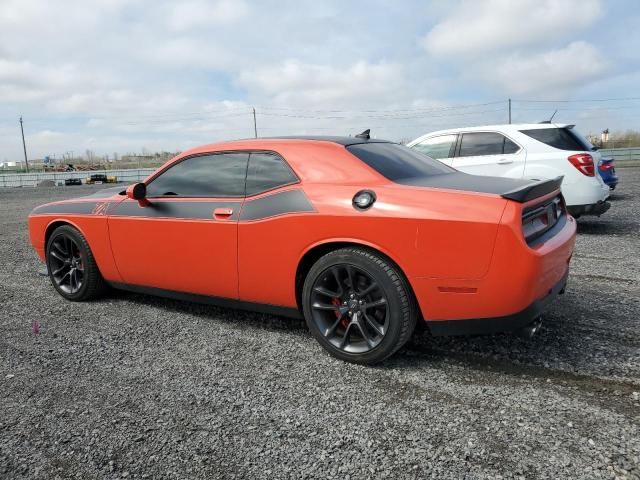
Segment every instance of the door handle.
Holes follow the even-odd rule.
[[[510,164],[514,162],[513,161],[512,159],[501,159],[496,162],[496,163],[502,165],[506,164]]]
[[[216,208],[213,213],[213,217],[217,219],[228,219],[232,216],[233,212],[233,209],[229,208]]]

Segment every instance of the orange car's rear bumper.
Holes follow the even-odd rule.
[[[511,315],[491,318],[469,319],[442,321],[427,321],[431,334],[435,336],[466,335],[486,334],[518,330],[530,324],[541,316],[548,304],[559,294],[563,294],[567,282],[568,272],[568,266],[566,272],[560,281],[555,284],[549,291],[546,296],[535,301],[521,311]]]
[[[526,244],[519,225],[512,223],[501,225],[498,232],[492,260],[487,274],[480,278],[474,279],[410,278],[424,318],[430,329],[435,335],[491,332],[515,330],[529,323],[541,314],[546,305],[564,288],[575,243],[576,221],[568,215],[565,222],[559,224],[553,235],[534,245]]]

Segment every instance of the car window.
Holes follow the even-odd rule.
[[[282,186],[291,184],[299,181],[291,169],[281,157],[272,153],[259,153],[250,153],[249,165],[247,173],[246,192],[247,196],[266,191]]]
[[[460,150],[458,154],[459,157],[492,155],[499,155],[503,153],[505,138],[504,136],[498,133],[490,132],[473,132],[471,133],[466,133],[462,135]]]
[[[346,147],[350,152],[366,164],[391,181],[402,183],[402,181],[412,179],[454,172],[455,170],[438,161],[431,158],[417,151],[399,144],[389,143],[370,143],[366,144],[357,144]]]
[[[411,147],[412,148],[435,159],[448,158],[451,150],[455,144],[457,139],[457,134],[452,135],[441,135],[427,139]]]
[[[589,142],[576,132],[569,128],[561,128],[553,127],[551,128],[521,130],[520,132],[528,136],[545,144],[561,150],[572,151],[592,151],[593,147]]]
[[[512,154],[517,152],[520,148],[518,145],[509,139],[505,137],[504,136],[503,154]]]
[[[175,164],[155,178],[147,186],[147,196],[151,197],[164,196],[196,197],[236,197],[244,195],[247,165],[249,154],[239,152],[205,155],[192,157]]]

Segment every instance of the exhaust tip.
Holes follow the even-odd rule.
[[[533,337],[537,333],[540,328],[542,324],[542,318],[538,317],[529,324],[519,330],[518,329],[518,334],[521,338],[525,339],[529,339]]]

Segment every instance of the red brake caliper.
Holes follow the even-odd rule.
[[[345,317],[341,319],[340,324],[343,328],[346,328],[349,322],[349,320],[345,315]],[[340,299],[338,297],[334,297],[332,300],[332,304],[338,307],[341,305]],[[337,309],[335,312],[336,318],[339,318],[341,314]]]

